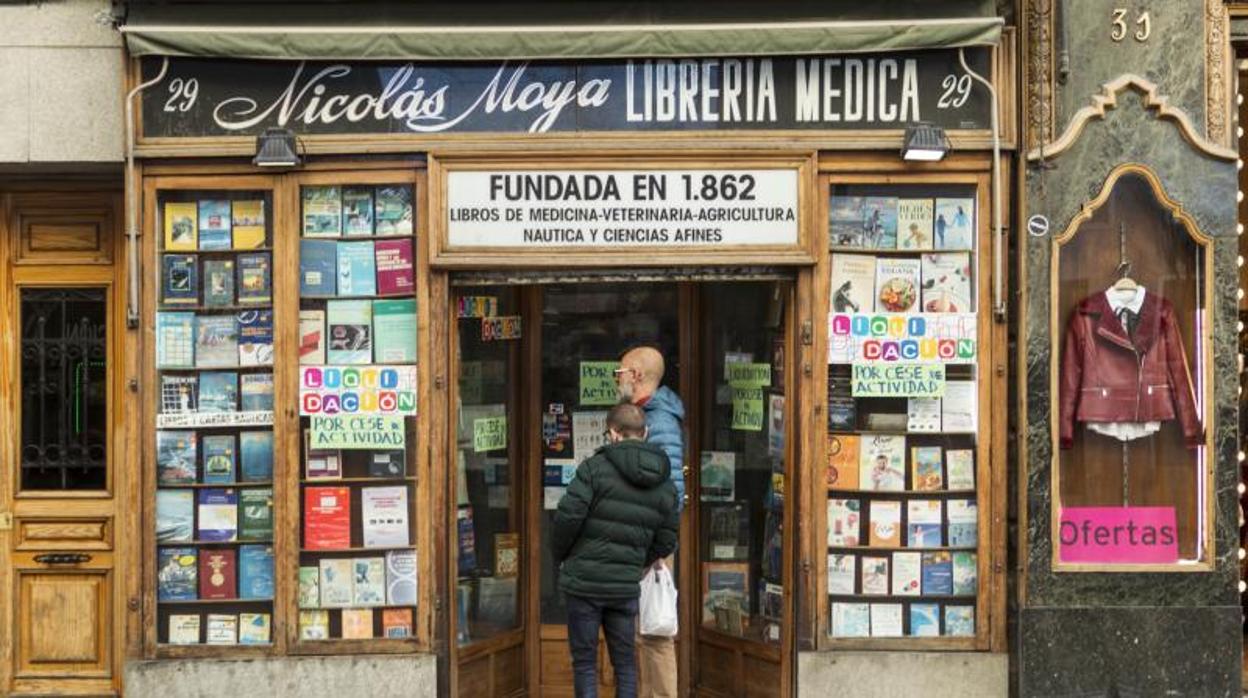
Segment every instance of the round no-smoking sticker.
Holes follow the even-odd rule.
[[[1027,222],[1027,228],[1030,235],[1036,237],[1041,237],[1047,234],[1050,226],[1047,217],[1037,214],[1030,217]]]

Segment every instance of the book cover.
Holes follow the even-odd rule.
[[[863,227],[868,248],[892,250],[898,248],[898,197],[863,197],[864,222]]]
[[[342,639],[371,639],[373,635],[373,618],[374,614],[371,609],[348,608],[342,611]]]
[[[157,431],[156,459],[157,463],[157,485],[191,484],[196,481],[198,457],[197,452],[197,435],[195,431]]]
[[[940,605],[933,603],[915,603],[910,605],[910,635],[917,637],[934,637],[940,635]]]
[[[353,596],[352,605],[357,606],[379,606],[386,604],[386,588],[385,565],[383,557],[353,558]]]
[[[921,256],[922,276],[921,301],[923,312],[955,312],[962,313],[973,312],[970,253],[955,253],[927,253]]]
[[[507,533],[496,533],[494,537],[494,546],[495,556],[494,573],[496,577],[516,577],[519,572],[519,565],[520,543],[519,533],[511,532]]]
[[[946,465],[948,472],[948,489],[953,490],[974,490],[974,451],[970,449],[951,449],[946,452]]]
[[[268,309],[240,311],[237,315],[239,334],[238,346],[240,366],[273,366],[273,311]]]
[[[199,288],[197,259],[195,255],[179,255],[167,254],[162,256],[162,300],[165,305],[197,305],[199,301]]]
[[[347,548],[351,547],[350,534],[350,492],[348,487],[307,487],[304,491],[304,548],[312,550],[327,550]]]
[[[458,572],[461,576],[475,571],[476,565],[475,530],[471,506],[460,506],[457,510],[457,546]]]
[[[898,249],[907,250],[925,250],[933,248],[933,223],[934,207],[933,200],[928,198],[899,198],[897,223]]]
[[[892,595],[897,596],[918,596],[921,592],[921,554],[913,552],[893,552],[892,557]]]
[[[342,211],[341,189],[337,186],[303,186],[302,191],[302,234],[306,237],[337,237],[341,236]]]
[[[829,208],[830,247],[834,249],[860,249],[867,246],[865,233],[864,202],[863,197],[853,196],[831,196]]]
[[[853,595],[855,591],[855,584],[857,580],[856,556],[851,554],[829,554],[827,558],[828,570],[828,594],[833,595]]]
[[[405,451],[372,451],[368,459],[368,477],[383,478],[393,478],[405,476]]]
[[[875,312],[909,313],[919,311],[921,264],[919,259],[893,258],[879,258],[876,263],[874,306]]]
[[[977,556],[975,552],[961,551],[953,551],[952,556],[952,566],[953,594],[963,596],[974,596],[977,592]]]
[[[944,608],[945,632],[946,636],[964,636],[969,637],[975,635],[974,606],[962,606],[948,605]]]
[[[236,474],[237,456],[235,438],[231,433],[223,435],[204,435],[203,440],[203,482],[207,484],[228,484],[235,482]]]
[[[199,412],[212,413],[236,412],[238,407],[238,373],[231,371],[206,371],[199,374]]]
[[[337,244],[334,240],[306,239],[300,240],[300,294],[305,297],[333,296],[337,294]]]
[[[342,297],[359,296],[371,296],[377,294],[376,281],[376,263],[374,243],[370,241],[345,241],[337,243],[337,294]]]
[[[378,295],[402,295],[415,293],[414,261],[412,240],[408,239],[378,240],[375,245],[377,288]]]
[[[198,489],[198,537],[200,541],[219,542],[233,541],[237,539],[238,518],[237,513],[237,492],[232,489]]]
[[[379,363],[414,363],[417,359],[417,320],[415,299],[403,299],[399,300],[377,300],[373,302],[373,320],[374,360]]]
[[[239,597],[245,599],[274,599],[274,551],[271,545],[240,545],[239,550]]]
[[[832,634],[836,637],[870,637],[870,626],[869,605],[865,603],[849,603],[839,602],[832,604]]]
[[[301,641],[326,640],[330,639],[329,634],[329,613],[325,610],[299,610],[299,637]]]
[[[839,313],[869,313],[875,310],[875,286],[877,258],[871,255],[833,253],[831,257],[831,270],[830,283],[832,311]]]
[[[325,310],[300,310],[299,317],[300,344],[299,349],[299,363],[306,365],[316,365],[325,364],[326,358]]]
[[[415,550],[406,549],[389,551],[385,553],[386,583],[386,597],[388,605],[404,605],[413,606],[417,604],[417,554]]]
[[[238,304],[266,304],[272,302],[272,269],[271,254],[267,252],[240,254],[237,259],[238,291]]]
[[[913,433],[937,433],[941,431],[941,399],[928,397],[908,397],[907,402],[907,420],[906,431]]]
[[[905,491],[905,437],[898,435],[863,435],[860,444],[859,479],[860,488],[866,490]]]
[[[185,414],[198,412],[198,376],[191,375],[161,374],[161,400],[160,413],[165,414]]]
[[[327,359],[329,364],[367,364],[372,362],[372,338],[371,334],[372,314],[372,302],[367,300],[358,300],[350,301],[328,301],[326,313],[328,325]]]
[[[871,637],[901,637],[903,633],[903,608],[901,604],[889,603],[871,603],[870,607]]]
[[[976,522],[978,518],[977,504],[975,500],[967,499],[955,499],[948,502],[948,517],[950,522],[957,523],[963,523]]]
[[[366,487],[361,489],[362,531],[364,547],[403,547],[409,545],[408,504],[407,486],[391,486],[389,487]]]
[[[942,425],[945,433],[972,433],[977,431],[977,384],[973,381],[946,381],[945,393],[942,399]]]
[[[239,644],[246,645],[261,645],[270,643],[271,631],[271,616],[266,613],[244,612],[239,614]]]
[[[861,595],[889,595],[889,569],[890,561],[888,556],[861,556],[862,571],[861,588]]]
[[[233,245],[234,249],[252,249],[264,247],[266,242],[266,226],[264,204],[264,200],[239,200],[232,202]]]
[[[273,456],[274,440],[273,433],[269,431],[241,431],[239,435],[240,466],[241,480],[247,482],[267,482],[272,480],[273,468]]]
[[[156,539],[158,543],[179,542],[192,542],[194,535],[194,492],[189,490],[165,490],[157,489],[155,498],[156,528]]]
[[[198,596],[198,580],[197,549],[193,547],[159,547],[157,551],[158,560],[157,569],[157,601],[177,601],[196,600]]]
[[[373,192],[371,187],[342,187],[342,228],[344,236],[373,236]]]
[[[827,503],[827,518],[828,522],[827,545],[835,547],[851,547],[859,545],[861,524],[860,517],[861,502],[857,499],[846,499],[830,498]]]
[[[353,560],[349,558],[324,558],[319,561],[320,577],[319,584],[321,605],[325,607],[346,607],[351,605],[354,597],[353,586]]]
[[[216,600],[237,598],[235,549],[229,548],[204,548],[199,551],[199,594],[201,599]]]
[[[235,305],[235,268],[233,260],[204,260],[204,306],[209,307],[223,307]]]
[[[943,484],[941,454],[942,450],[940,446],[922,446],[911,448],[911,480],[912,484],[911,489],[917,491],[933,491],[942,490]]]
[[[406,185],[376,187],[375,207],[376,235],[411,235],[413,231],[413,200],[411,187]]]
[[[163,221],[164,225],[164,249],[168,251],[194,251],[199,249],[197,224],[198,212],[196,202],[169,202],[164,205]]]
[[[949,552],[945,551],[922,552],[922,594],[927,595],[949,595],[953,593],[952,576],[952,560]]]
[[[168,624],[168,644],[183,645],[200,644],[200,616],[196,614],[170,614]]]
[[[857,429],[857,416],[856,401],[851,397],[830,397],[828,403],[828,421],[827,426],[828,430],[847,431]]]
[[[901,502],[889,500],[872,500],[868,502],[869,508],[869,546],[874,547],[897,547],[901,545]]]
[[[911,524],[941,524],[943,520],[943,504],[941,500],[935,499],[912,499],[907,502],[907,521]]]
[[[297,604],[299,608],[316,608],[320,606],[319,578],[320,574],[319,568],[314,566],[300,566],[298,572],[298,599]]]
[[[211,368],[234,367],[238,365],[238,330],[235,315],[201,315],[196,318],[196,333],[195,356],[196,366],[202,368]],[[202,410],[203,393],[201,385],[201,408]]]
[[[306,478],[310,480],[327,480],[338,479],[342,478],[340,453],[336,451],[307,451],[305,461]]]
[[[705,523],[702,528],[704,536],[703,550],[709,553],[710,560],[744,560],[749,558],[750,528],[750,515],[748,501],[706,503],[703,507],[703,514]]]
[[[972,250],[975,208],[973,198],[936,198],[934,214],[935,248],[947,250]]]
[[[749,564],[737,562],[705,562],[701,563],[704,595],[702,623],[717,623],[717,613],[722,610],[735,611],[743,615],[749,615],[751,589]]]
[[[272,411],[274,407],[274,394],[273,375],[269,373],[252,373],[240,375],[240,402],[242,411]]]
[[[274,505],[272,488],[245,488],[239,492],[239,540],[248,541],[261,541],[273,539],[273,511]]]
[[[826,447],[828,460],[825,477],[827,487],[836,490],[854,490],[859,488],[859,435],[843,435],[827,434],[826,439]]]
[[[701,501],[733,501],[735,493],[735,463],[736,453],[728,451],[704,451],[701,455],[700,480],[700,493]]]
[[[157,368],[165,369],[180,368],[193,368],[195,364],[195,337],[196,315],[190,312],[157,312],[156,317],[156,356]]]
[[[941,524],[909,523],[907,531],[907,547],[918,548],[929,548],[940,547],[941,543]]]
[[[408,608],[399,609],[389,608],[382,611],[383,638],[392,639],[410,638],[412,634],[412,610]]]
[[[199,200],[198,205],[199,250],[230,250],[232,242],[230,200]]]
[[[234,614],[208,614],[206,626],[206,645],[232,645],[237,644],[237,628],[238,616]]]
[[[950,522],[948,526],[948,535],[949,539],[948,543],[950,547],[975,547],[978,545],[977,532],[977,522]]]

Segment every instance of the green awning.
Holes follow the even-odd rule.
[[[130,2],[120,28],[131,56],[149,55],[281,59],[402,60],[447,61],[522,59],[568,59],[825,54],[892,51],[996,45],[1003,25],[992,0],[892,0],[868,4],[858,0],[825,0],[821,2],[675,2],[661,3],[614,1],[476,2],[465,0],[457,3],[305,2],[264,2],[201,5]]]

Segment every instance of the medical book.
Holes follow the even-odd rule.
[[[416,302],[413,298],[399,300],[377,300],[372,303],[373,325],[374,360],[379,363],[414,363],[417,358],[417,327]]]
[[[399,295],[415,293],[414,262],[412,239],[378,240],[375,245],[377,291],[378,295]]]
[[[370,241],[344,241],[337,244],[337,295],[343,297],[377,295],[376,279],[376,263],[374,243]]]
[[[367,300],[340,301],[328,301],[326,313],[328,326],[327,359],[329,364],[367,364],[372,362],[372,302]]]
[[[383,557],[353,558],[353,595],[352,606],[380,606],[386,604],[386,587],[385,564]]]
[[[364,547],[374,548],[381,547],[401,547],[409,545],[408,505],[407,486],[392,486],[390,487],[366,487],[361,489],[360,494],[362,515],[361,520]]]
[[[344,236],[371,236],[373,232],[373,196],[371,187],[343,187],[342,192],[342,228]]]
[[[350,492],[348,487],[307,487],[304,491],[304,548],[312,550],[331,550],[351,547],[350,532]]]
[[[337,292],[337,243],[332,240],[306,239],[300,239],[300,295],[306,297],[334,296]]]

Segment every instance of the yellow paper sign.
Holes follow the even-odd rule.
[[[734,362],[726,364],[726,371],[730,385],[737,387],[763,387],[771,384],[771,365],[766,363],[752,363]]]
[[[580,366],[580,379],[579,404],[583,406],[604,405],[613,405],[619,400],[613,371],[619,366],[618,362],[610,361],[581,361]]]
[[[483,452],[506,449],[507,445],[507,420],[505,416],[478,418],[473,421],[473,443],[475,452]]]
[[[733,416],[731,428],[735,430],[756,431],[762,431],[764,423],[763,389],[755,387],[732,387],[732,396]]]

